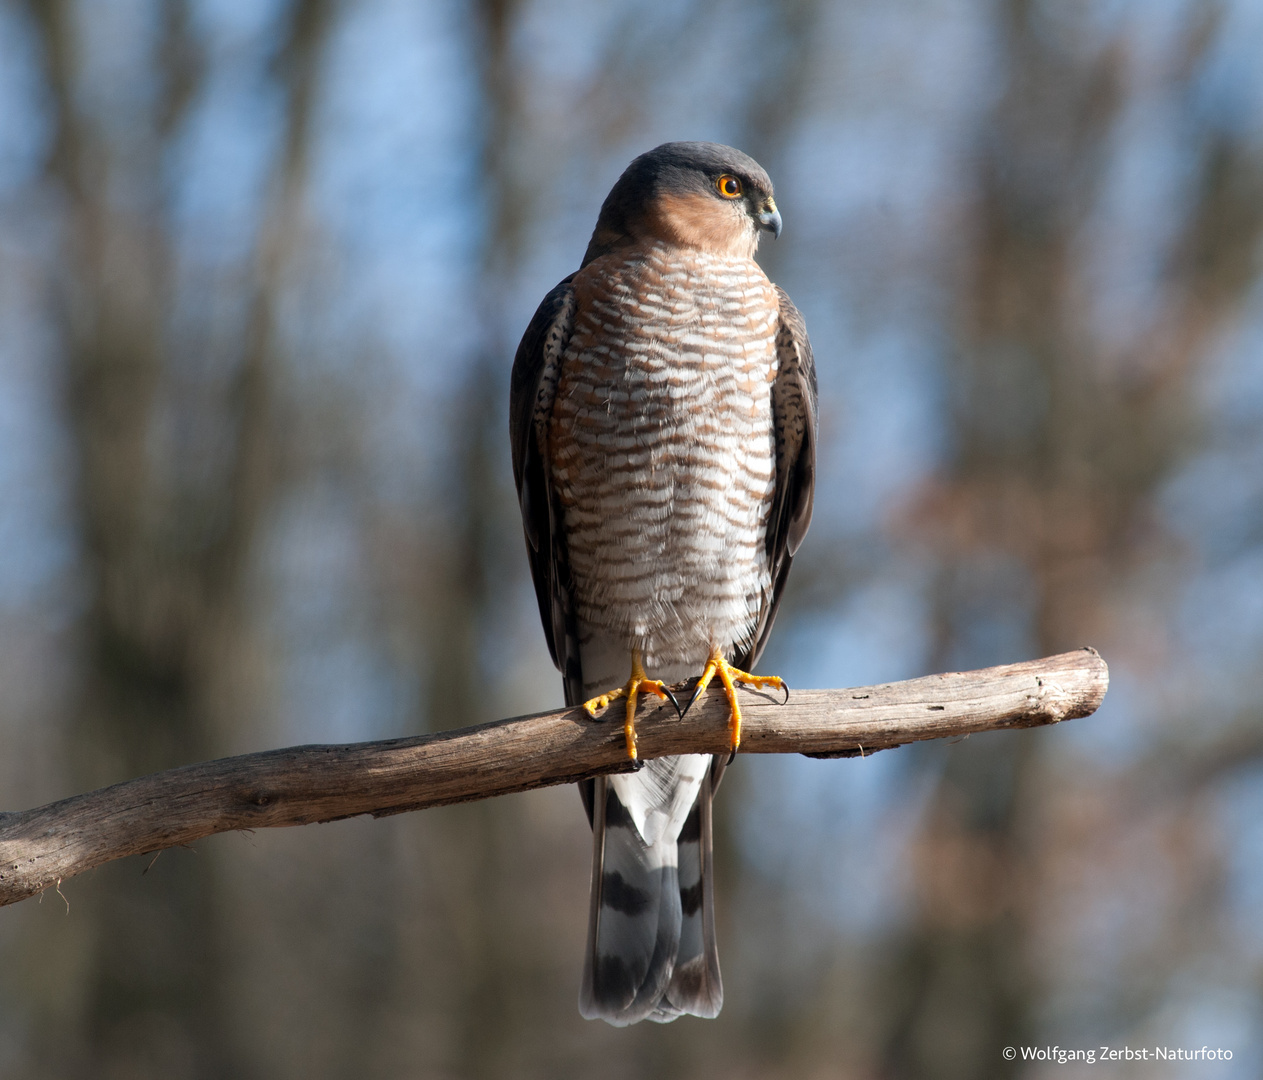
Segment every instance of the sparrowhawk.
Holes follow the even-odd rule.
[[[637,696],[700,675],[693,700],[717,673],[730,702],[730,746],[739,746],[741,717],[734,684],[784,686],[780,678],[749,675],[767,640],[792,561],[811,520],[815,468],[816,384],[813,358],[803,319],[784,291],[770,282],[753,257],[762,231],[780,235],[781,223],[768,174],[750,157],[722,144],[667,143],[635,159],[607,195],[580,268],[547,294],[521,340],[513,366],[510,422],[514,472],[540,613],[553,660],[563,674],[567,704],[583,703],[592,715],[622,697],[628,754],[636,758],[635,712]],[[711,801],[729,756],[687,755],[646,761],[640,771],[585,781],[580,786],[594,834],[592,892],[580,1011],[622,1027],[646,1018],[665,1023],[685,1013],[713,1018],[722,1006],[712,890]]]

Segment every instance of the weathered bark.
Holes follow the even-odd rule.
[[[576,707],[415,738],[332,746],[300,746],[196,764],[151,775],[26,811],[0,815],[0,905],[16,902],[73,875],[110,860],[180,845],[217,832],[317,823],[363,814],[384,815],[511,793],[632,768],[625,751],[619,703],[597,723]],[[755,693],[744,694],[741,752],[857,756],[911,742],[1000,729],[1037,726],[1088,715],[1098,708],[1108,686],[1108,668],[1095,650],[1086,649],[1040,660],[862,688],[795,692],[789,704]],[[642,759],[687,752],[724,753],[729,747],[724,696],[712,691],[681,719],[669,705],[648,704],[638,717],[639,751]]]

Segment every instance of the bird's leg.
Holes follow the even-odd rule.
[[[705,691],[715,674],[719,674],[730,708],[729,728],[731,750],[735,752],[739,748],[741,733],[741,712],[736,692],[736,684],[740,683],[758,688],[769,686],[785,690],[787,701],[789,687],[780,676],[758,676],[740,670],[729,663],[716,648],[712,648],[707,664],[690,700],[689,707],[698,700]]]
[[[679,706],[674,697],[662,681],[649,679],[643,669],[639,649],[632,649],[632,674],[624,686],[585,702],[583,707],[594,719],[598,709],[604,708],[619,698],[626,698],[624,731],[628,756],[631,760],[637,760],[637,744],[635,726],[635,714],[639,692],[644,691],[653,693],[663,700],[670,699],[679,713]]]

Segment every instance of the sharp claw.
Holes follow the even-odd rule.
[[[682,719],[684,714],[681,710],[679,703],[675,696],[670,689],[664,686],[663,689],[667,697],[677,712],[677,717]]]
[[[782,679],[782,687],[785,692],[785,698],[781,705],[787,704],[790,697],[790,688],[787,682]]]
[[[681,720],[696,702],[703,692],[701,680],[699,679],[696,683],[692,694],[688,702],[685,706],[681,715]]]

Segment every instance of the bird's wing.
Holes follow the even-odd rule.
[[[582,701],[582,677],[573,601],[570,587],[566,548],[560,513],[550,481],[547,454],[547,431],[559,378],[562,357],[572,333],[576,302],[570,276],[557,285],[542,301],[519,343],[512,370],[510,394],[510,433],[514,476],[539,610],[550,654],[564,678],[567,705]]]
[[[817,385],[813,355],[804,320],[784,290],[776,286],[781,311],[776,340],[778,370],[772,389],[776,466],[776,481],[766,540],[773,588],[764,606],[749,654],[734,661],[739,668],[751,670],[765,647],[781,599],[793,557],[807,532],[812,514],[815,474],[817,407]]]

